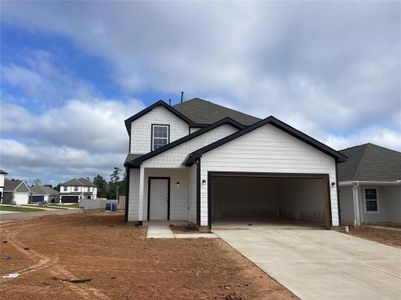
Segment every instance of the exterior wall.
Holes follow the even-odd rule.
[[[386,187],[385,190],[388,212],[388,221],[390,222],[397,223],[401,223],[401,186],[395,186],[393,187]]]
[[[228,124],[224,124],[210,131],[192,139],[184,143],[162,153],[143,162],[142,166],[146,168],[150,167],[153,168],[172,168],[183,167],[182,163],[189,153],[190,153],[209,144],[221,139],[237,131],[237,129]]]
[[[4,174],[0,174],[0,191],[2,192],[4,187],[4,183],[5,175]]]
[[[268,124],[223,145],[204,154],[201,159],[201,176],[200,180],[208,180],[208,172],[212,171],[231,172],[257,172],[280,173],[297,173],[320,174],[329,174],[330,182],[336,182],[336,164],[333,158],[292,136]],[[208,226],[208,184],[201,186],[201,226]],[[333,226],[339,226],[339,221],[337,198],[337,188],[330,185],[330,191],[332,219]]]
[[[131,123],[131,153],[142,154],[147,153],[151,151],[151,128],[152,124],[166,124],[170,125],[170,143],[189,134],[189,125],[181,119],[169,111],[165,108],[160,106],[155,108],[141,117],[137,119]]]
[[[197,167],[194,163],[188,170],[188,221],[189,221],[196,224],[197,220],[197,215],[196,211],[197,205],[197,200],[196,196],[197,190],[196,181],[197,171]]]
[[[365,185],[360,187],[360,210],[363,215],[362,218],[362,222],[367,224],[372,223],[395,222],[401,223],[401,186],[385,186]],[[378,193],[378,212],[366,212],[364,188],[376,188]]]
[[[139,169],[131,169],[129,170],[130,174],[129,179],[130,179],[129,186],[129,195],[128,214],[128,221],[130,222],[139,220],[138,214],[139,202]]]
[[[87,192],[91,192],[92,194],[91,198],[94,199],[98,198],[97,197],[97,187],[78,186],[76,187],[79,189],[75,190],[75,188],[76,186],[60,186],[60,193],[65,194],[71,193],[75,194],[77,193],[81,193],[80,198],[82,198],[84,197],[83,193]],[[66,191],[64,188],[66,187]]]
[[[354,214],[353,192],[353,190],[352,186],[344,186],[340,187],[340,196],[339,194],[341,213],[341,220],[342,224],[340,225],[353,225],[355,217]]]
[[[188,218],[187,212],[188,208],[187,196],[188,190],[188,170],[186,167],[181,169],[145,169],[145,178],[144,185],[145,183],[144,194],[144,204],[143,208],[144,213],[143,215],[145,220],[147,219],[148,211],[148,191],[149,177],[170,177],[170,220],[174,221],[178,221],[187,220]],[[178,187],[177,182],[180,182],[179,186]]]

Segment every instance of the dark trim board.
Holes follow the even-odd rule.
[[[168,195],[167,214],[167,219],[169,222],[170,218],[170,200],[171,192],[170,181],[170,177],[148,177],[148,191],[147,215],[147,220],[150,221],[150,203],[151,185],[151,180],[154,179],[164,179],[168,181]]]
[[[208,184],[208,226],[210,230],[212,227],[212,207],[213,195],[212,191],[213,187],[213,178],[218,177],[242,177],[265,178],[282,178],[305,179],[323,179],[323,182],[327,182],[326,186],[327,190],[327,199],[324,194],[325,218],[325,225],[328,230],[333,226],[332,219],[331,201],[330,184],[330,179],[329,174],[322,174],[318,173],[314,174],[300,173],[280,173],[246,172],[219,172],[209,171],[207,176]],[[325,217],[328,213],[329,218]]]
[[[171,112],[179,118],[190,125],[194,124],[194,122],[174,108],[162,100],[159,100],[150,106],[144,109],[136,114],[125,120],[125,125],[128,133],[131,134],[131,126],[130,126],[133,121],[139,118],[155,108],[159,106],[162,106]]]
[[[163,126],[168,127],[168,137],[167,146],[170,142],[170,125],[168,124],[162,124],[152,123],[151,126],[151,142],[150,140],[151,144],[150,151],[151,152],[156,150],[153,150],[153,127],[156,126]],[[162,148],[161,146],[160,148]]]
[[[157,155],[175,147],[192,139],[203,134],[224,124],[228,124],[239,130],[245,128],[241,124],[229,118],[225,118],[214,123],[207,127],[201,129],[195,132],[181,138],[172,142],[149,153],[140,156],[124,164],[127,167],[139,168],[142,162]],[[153,136],[151,136],[151,148],[152,146],[152,142]]]
[[[311,137],[307,135],[285,123],[271,116],[256,123],[234,133],[206,146],[199,149],[189,154],[182,164],[189,166],[193,164],[196,159],[200,158],[203,154],[208,152],[227,143],[244,135],[265,125],[270,124],[283,131],[330,156],[334,158],[336,162],[342,162],[347,160],[346,156]]]

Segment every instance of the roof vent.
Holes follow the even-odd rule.
[[[183,103],[184,91],[181,91],[181,103]]]

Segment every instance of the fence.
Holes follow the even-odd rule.
[[[106,203],[113,203],[117,205],[118,205],[118,201],[116,200],[95,199],[94,199],[81,199],[79,200],[79,204],[80,208],[84,211],[99,210],[105,210],[106,206]]]

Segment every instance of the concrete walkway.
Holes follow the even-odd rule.
[[[401,249],[354,237],[333,231],[314,229],[297,228],[263,225],[256,225],[212,230],[215,234],[229,244],[296,295],[302,299],[401,299]]]
[[[148,228],[147,233],[147,238],[162,238],[166,239],[183,238],[217,238],[217,236],[212,233],[174,233],[170,228],[170,223],[162,222],[150,222],[148,223],[147,224]]]

